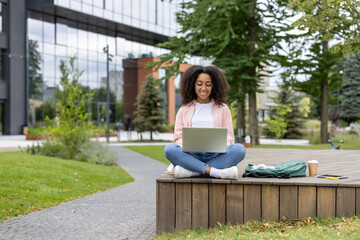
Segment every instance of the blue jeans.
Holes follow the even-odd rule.
[[[246,151],[245,147],[241,144],[236,143],[229,146],[225,153],[199,153],[183,152],[181,147],[177,144],[172,143],[165,146],[164,152],[167,159],[174,165],[179,165],[184,168],[193,171],[204,174],[207,167],[208,166],[220,169],[228,168],[237,165],[240,161],[244,159]]]

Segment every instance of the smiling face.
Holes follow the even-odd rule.
[[[195,91],[197,96],[197,100],[195,100],[199,103],[209,103],[210,101],[210,95],[213,87],[212,80],[210,75],[206,73],[200,73],[195,83]]]

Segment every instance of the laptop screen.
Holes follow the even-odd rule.
[[[182,129],[183,141],[183,145],[182,150],[185,152],[215,152],[222,153],[226,152],[227,134],[227,128],[203,128],[183,127]]]

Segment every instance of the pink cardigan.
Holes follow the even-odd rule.
[[[233,143],[234,139],[233,127],[232,123],[232,119],[230,110],[226,104],[217,105],[214,101],[212,109],[214,125],[215,128],[227,128],[227,147]],[[176,116],[175,126],[174,133],[174,138],[173,142],[182,146],[182,127],[191,127],[192,122],[192,118],[195,111],[195,101],[181,107],[178,112]]]

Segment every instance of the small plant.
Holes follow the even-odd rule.
[[[286,115],[292,111],[290,107],[286,105],[281,103],[279,99],[274,99],[275,103],[277,104],[275,108],[277,114],[274,114],[272,118],[271,119],[267,119],[265,120],[266,124],[264,128],[265,129],[273,134],[274,138],[279,139],[280,139],[286,134],[287,130],[288,123],[286,119]]]
[[[43,126],[41,127],[37,127],[29,128],[28,131],[28,135],[37,136],[47,136],[49,135],[49,131],[48,127]]]
[[[89,128],[87,107],[92,98],[91,94],[85,92],[79,85],[78,80],[83,72],[75,67],[76,60],[76,56],[69,58],[68,64],[63,60],[61,60],[60,68],[61,76],[61,82],[62,92],[58,89],[59,106],[60,112],[58,115],[59,119],[58,122],[50,127],[50,134],[55,137],[50,141],[48,139],[48,144],[60,144],[63,149],[61,154],[63,158],[69,158],[73,159],[82,145],[89,141],[90,137],[88,130]]]
[[[355,135],[356,136],[360,134],[356,131],[354,130],[350,130],[346,132],[348,133],[347,134],[351,135]]]
[[[26,152],[33,155],[41,154],[41,148],[42,148],[40,144],[38,143],[37,145],[33,144],[30,146],[28,145],[26,149]]]
[[[111,152],[109,148],[98,142],[88,142],[84,144],[83,144],[81,148],[80,147],[80,152],[76,157],[77,160],[96,164],[107,165],[112,165],[116,162],[117,158],[117,156],[112,152]]]

